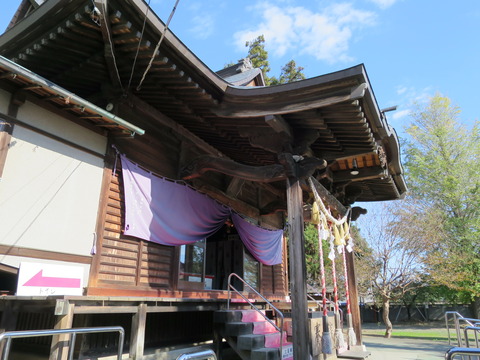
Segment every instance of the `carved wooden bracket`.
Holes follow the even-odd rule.
[[[181,170],[180,175],[182,179],[191,179],[199,177],[207,171],[214,171],[245,180],[257,182],[266,182],[264,183],[279,181],[294,177],[299,178],[305,178],[309,176],[316,170],[324,169],[327,165],[326,160],[315,158],[307,158],[296,161],[291,154],[282,154],[278,157],[281,164],[276,164],[256,167],[252,166],[244,165],[228,159],[205,155],[198,158]]]
[[[250,181],[271,182],[283,180],[286,178],[283,166],[279,164],[257,167],[244,165],[228,159],[208,155],[204,155],[196,159],[187,166],[182,169],[181,174],[181,179],[191,179],[199,177],[209,171],[219,172],[231,176]]]

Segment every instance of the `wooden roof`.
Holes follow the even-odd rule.
[[[284,85],[252,88],[232,85],[213,72],[173,34],[168,31],[141,88],[137,88],[164,28],[162,22],[142,0],[104,0],[95,2],[98,11],[94,10],[91,0],[48,0],[33,11],[26,11],[27,0],[22,3],[10,29],[0,37],[0,54],[56,84],[101,107],[105,107],[108,103],[126,103],[142,112],[148,106],[151,117],[148,124],[137,124],[148,131],[159,121],[172,127],[179,125],[183,134],[198,138],[222,155],[243,164],[257,166],[278,163],[277,154],[286,151],[306,157],[314,156],[328,161],[328,169],[319,177],[345,205],[354,201],[374,201],[396,199],[406,192],[400,160],[398,139],[378,107],[364,66],[360,65],[333,73]],[[3,83],[29,91],[28,84],[16,82],[11,76],[5,76]],[[36,97],[49,102],[49,94],[36,92]],[[358,175],[350,175],[355,161],[360,171]],[[106,123],[83,119],[96,127]],[[142,34],[145,17],[147,26]],[[136,119],[126,119],[135,124]]]

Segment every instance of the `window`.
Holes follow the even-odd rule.
[[[205,239],[192,244],[184,245],[180,246],[179,279],[179,285],[184,285],[180,287],[199,288],[203,288],[204,284],[205,276]],[[187,283],[193,283],[191,286]]]
[[[259,262],[248,253],[248,251],[244,250],[244,280],[251,286],[255,289],[259,290]]]

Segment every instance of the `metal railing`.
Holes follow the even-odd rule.
[[[450,327],[450,323],[449,319],[453,317],[453,323],[455,327],[455,330],[457,338],[457,343],[458,347],[464,347],[464,342],[462,339],[462,335],[461,331],[462,327],[462,324],[466,325],[464,329],[465,340],[465,344],[468,344],[468,338],[466,328],[472,330],[480,324],[480,319],[468,318],[463,317],[460,313],[453,311],[447,311],[445,314],[445,322],[447,330],[449,345],[452,345],[451,340]],[[477,344],[478,347],[478,341]]]
[[[322,312],[323,309],[323,303],[320,303],[320,301],[315,299],[307,292],[307,297],[311,300],[317,303],[317,305]],[[335,312],[335,306],[334,302],[333,302],[327,298],[326,301],[329,306],[331,311]],[[338,307],[340,319],[340,322],[343,323],[344,316],[343,315],[343,310],[339,307]],[[317,293],[321,293],[316,288],[311,285],[307,284],[307,289],[309,289]]]
[[[193,353],[183,354],[179,356],[176,360],[217,360],[216,353],[212,350],[202,350],[204,351],[200,351]]]
[[[3,360],[7,360],[10,350],[11,344],[11,340],[17,338],[25,338],[45,336],[50,336],[64,334],[70,334],[71,338],[69,342],[68,360],[72,360],[75,346],[76,336],[78,334],[114,332],[119,332],[117,360],[121,360],[123,351],[123,347],[125,332],[123,328],[119,326],[115,326],[113,327],[105,327],[85,328],[63,329],[32,330],[28,331],[11,331],[0,334],[0,343],[5,340],[6,342],[4,350],[1,359]]]
[[[479,356],[480,354],[480,349],[476,348],[475,348],[454,347],[450,349],[445,353],[445,360],[452,360],[455,356],[460,355],[472,356],[473,355]]]
[[[464,336],[467,348],[470,348],[469,331],[473,331],[474,332],[475,346],[477,348],[479,348],[479,343],[478,334],[480,330],[480,327],[476,326],[468,326],[464,328]]]
[[[280,345],[279,350],[281,360],[283,357],[283,340],[284,316],[282,312],[277,308],[267,299],[262,295],[254,288],[245,281],[245,280],[235,273],[231,273],[228,278],[228,293],[227,310],[231,309],[230,308],[231,296],[231,290],[232,290],[245,300],[250,306],[264,317],[266,321],[267,321],[279,331],[280,341]],[[246,286],[267,303],[275,312],[277,317],[280,318],[280,328],[266,316],[266,314],[256,307],[253,303],[231,284],[232,277],[236,277]]]

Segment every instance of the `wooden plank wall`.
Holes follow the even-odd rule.
[[[98,284],[118,284],[130,287],[144,286],[149,287],[160,287],[167,288],[171,287],[171,277],[172,261],[174,257],[174,248],[130,238],[122,234],[124,215],[123,185],[120,176],[121,168],[118,162],[116,172],[112,177],[109,190],[103,238],[102,240],[97,278]]]
[[[94,262],[89,286],[93,288],[113,288],[121,290],[135,291],[140,290],[139,294],[146,295],[150,290],[154,296],[156,290],[176,290],[177,263],[178,259],[175,248],[125,236],[122,233],[125,212],[120,160],[114,161],[112,156],[106,170],[104,206],[105,211],[100,218],[99,234],[103,231],[103,236],[99,235],[97,256]],[[134,146],[130,143],[118,144],[123,149],[128,149],[127,156],[155,173],[175,179],[181,165],[179,162],[181,157],[187,163],[196,156],[191,147],[186,146],[173,136],[167,132],[161,141],[157,138],[145,136]],[[285,295],[286,284],[285,265],[277,265],[273,267],[262,265],[261,282],[261,291],[266,294],[279,296]],[[262,191],[259,186],[246,182],[237,197],[255,208],[260,202]],[[222,191],[226,191],[229,182],[222,174],[212,173],[200,180]],[[270,216],[265,219],[269,227],[278,227],[281,223],[281,216]],[[273,200],[271,194],[261,202]],[[241,249],[232,249],[235,254],[242,253]],[[229,269],[241,274],[242,269]],[[115,173],[109,172],[108,167],[115,169]],[[240,266],[243,260],[239,256]],[[222,276],[221,275],[216,279],[217,283]]]

